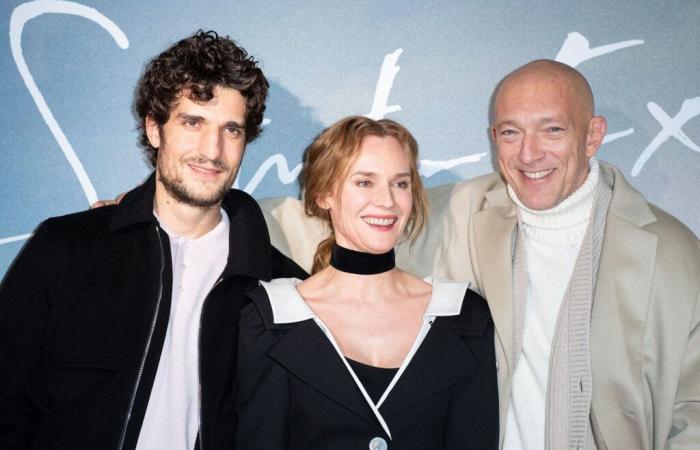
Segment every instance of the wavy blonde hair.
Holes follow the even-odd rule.
[[[418,143],[405,127],[390,119],[375,120],[362,116],[350,116],[339,121],[324,130],[306,150],[304,165],[300,178],[304,194],[304,207],[306,215],[320,218],[330,227],[331,235],[319,244],[313,261],[312,274],[317,272],[329,265],[331,250],[336,242],[329,211],[322,208],[317,204],[317,200],[326,195],[337,192],[342,180],[347,176],[347,172],[358,156],[363,140],[370,136],[395,138],[402,146],[409,160],[413,206],[404,230],[404,237],[413,244],[425,225],[428,213],[427,196],[418,171]]]

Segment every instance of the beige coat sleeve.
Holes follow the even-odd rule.
[[[670,449],[697,449],[700,445],[700,290],[696,296],[692,325],[689,335],[675,399],[671,430],[665,448]],[[696,246],[700,253],[700,242],[696,240]],[[696,275],[700,278],[700,272]]]

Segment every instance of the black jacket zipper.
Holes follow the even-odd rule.
[[[123,450],[123,448],[136,397],[140,384],[144,368],[149,351],[160,308],[163,292],[163,281],[165,266],[165,256],[159,226],[155,225],[155,231],[157,236],[160,249],[161,265],[159,276],[159,284],[158,295],[154,311],[153,318],[143,354],[139,367],[132,394],[130,398],[129,405],[122,430],[118,450]]]
[[[207,302],[212,293],[221,282],[223,281],[224,277],[220,277],[213,286],[203,301],[202,310],[200,314],[198,330],[198,351],[197,356],[198,378],[198,404],[199,426],[199,450],[204,450],[204,436],[202,424],[203,423],[202,410],[202,394],[201,363],[202,343],[201,334],[202,322]]]

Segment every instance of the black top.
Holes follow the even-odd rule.
[[[364,364],[349,358],[346,359],[364,387],[372,401],[376,404],[384,393],[398,371],[398,368],[383,368]]]

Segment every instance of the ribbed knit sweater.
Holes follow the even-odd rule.
[[[595,190],[598,183],[598,162],[591,158],[589,175],[583,185],[558,205],[548,210],[532,210],[523,205],[508,185],[508,193],[517,207],[520,225],[523,229],[527,271],[527,303],[522,348],[513,379],[505,432],[504,449],[536,449],[545,447],[545,410],[552,342],[562,299],[569,282],[591,214]]]

